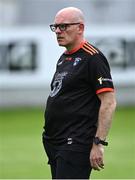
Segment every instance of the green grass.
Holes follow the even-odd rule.
[[[38,109],[18,109],[1,111],[0,114],[0,178],[9,178],[13,179],[18,178],[18,179],[29,178],[27,179],[33,178],[31,179],[38,178],[46,178],[50,177],[49,168],[46,164],[47,161],[42,144],[41,133],[42,135],[43,123],[44,123],[43,118],[43,110],[36,108]]]
[[[16,108],[18,109],[2,110],[0,112],[0,179],[44,179],[51,178],[50,174],[50,170],[47,164],[47,158],[44,152],[42,144],[41,136],[44,122],[43,117],[44,110],[39,108]],[[96,179],[131,179],[135,178],[135,115],[135,107],[133,108],[118,108],[116,112],[111,130],[108,137],[109,142],[109,146],[105,148],[105,169],[99,172],[93,170],[91,178]]]

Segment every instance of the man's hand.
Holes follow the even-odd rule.
[[[93,144],[93,146],[90,153],[90,159],[91,167],[95,170],[101,171],[99,170],[104,169],[104,165],[103,158],[104,150],[103,145],[99,144],[100,145]]]

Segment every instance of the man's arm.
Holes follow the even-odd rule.
[[[101,140],[105,140],[107,136],[112,123],[112,118],[114,110],[115,112],[116,104],[115,93],[113,92],[106,92],[98,94],[98,98],[100,99],[101,103],[100,110],[99,108],[98,124],[97,131],[95,136],[100,138]],[[100,168],[104,168],[104,164],[103,159],[104,149],[102,144],[97,145],[93,143],[93,145],[92,149],[90,153],[90,160],[92,168],[96,170],[100,170]]]

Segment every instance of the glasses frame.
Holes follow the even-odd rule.
[[[78,25],[82,23],[77,22],[79,23],[67,23],[55,24],[51,24],[50,27],[51,31],[54,32],[58,29],[56,28],[59,28],[61,32],[62,31],[66,31],[68,26],[73,25]]]

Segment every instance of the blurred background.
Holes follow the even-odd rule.
[[[43,150],[41,137],[44,121],[43,116],[47,97],[50,90],[49,86],[54,72],[56,63],[64,48],[58,47],[54,34],[50,31],[49,26],[53,22],[56,12],[62,8],[69,6],[74,6],[79,8],[84,12],[86,24],[86,29],[85,36],[87,40],[100,49],[106,56],[110,64],[114,83],[116,90],[117,102],[118,106],[114,118],[115,120],[109,137],[111,141],[111,147],[109,147],[106,153],[107,168],[101,173],[93,173],[92,178],[113,178],[115,179],[122,178],[126,179],[135,178],[135,144],[134,140],[135,116],[135,10],[135,0],[0,0],[0,179],[13,178],[17,178],[21,179],[26,178],[50,178],[49,168],[46,163],[47,159]]]
[[[49,92],[49,84],[55,69],[55,65],[58,58],[64,49],[57,46],[55,35],[49,30],[49,24],[53,22],[54,17],[57,11],[66,6],[74,6],[82,9],[84,13],[86,22],[86,38],[92,43],[102,50],[107,57],[112,69],[112,74],[117,91],[118,104],[123,105],[135,105],[135,96],[133,96],[135,89],[135,14],[134,10],[135,4],[135,0],[59,0],[0,0],[0,107],[19,106],[25,105],[30,106],[44,105],[46,97]]]

